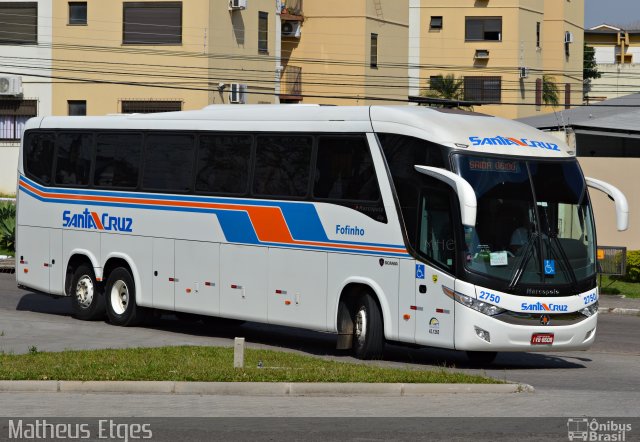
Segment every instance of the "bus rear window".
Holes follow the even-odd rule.
[[[28,132],[24,144],[24,157],[25,171],[27,176],[43,184],[49,184],[51,180],[54,150],[54,145],[55,135],[52,133],[32,132]]]

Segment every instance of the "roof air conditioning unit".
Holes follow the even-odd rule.
[[[22,80],[20,76],[0,76],[0,96],[18,96],[22,95]]]
[[[230,91],[229,98],[230,103],[244,104],[246,100],[246,93],[247,85],[238,83],[231,83],[230,87]]]
[[[485,49],[477,49],[475,52],[475,54],[474,58],[477,59],[488,59],[489,57],[489,51]]]
[[[282,37],[300,38],[301,34],[301,21],[283,21],[281,27],[281,31]]]
[[[529,74],[529,68],[525,67],[520,67],[519,70],[519,78],[523,79],[528,78]]]
[[[565,38],[564,42],[567,43],[574,43],[574,36],[572,32],[568,31],[566,31],[565,34]]]
[[[229,10],[242,10],[246,9],[247,5],[247,0],[229,0]]]

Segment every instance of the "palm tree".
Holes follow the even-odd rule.
[[[464,83],[462,78],[456,78],[454,74],[449,74],[445,76],[441,75],[431,77],[429,88],[422,91],[421,96],[428,98],[434,98],[452,101],[464,101]],[[439,107],[471,108],[466,106],[460,106],[445,104],[434,104]]]
[[[559,93],[558,88],[555,82],[555,78],[549,75],[543,75],[543,81],[542,100],[545,105],[558,106],[559,102]]]

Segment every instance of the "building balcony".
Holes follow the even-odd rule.
[[[280,101],[284,103],[289,102],[298,102],[302,100],[302,68],[300,67],[287,65],[284,69],[281,78],[281,84]]]
[[[304,21],[302,5],[302,0],[286,0],[282,9],[280,18],[284,21]]]

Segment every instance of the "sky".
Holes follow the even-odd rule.
[[[585,0],[585,28],[589,28],[604,23],[615,25],[627,25],[627,29],[630,29],[629,25],[633,24],[635,29],[640,29],[640,0]]]

